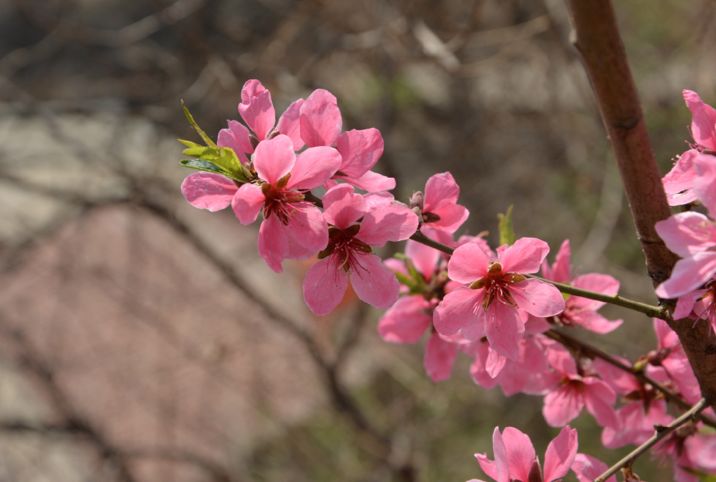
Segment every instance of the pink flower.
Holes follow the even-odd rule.
[[[451,291],[435,309],[433,322],[438,332],[447,337],[459,336],[469,341],[474,341],[486,336],[491,346],[497,353],[512,359],[517,359],[519,354],[519,344],[528,314],[540,317],[554,316],[564,310],[564,299],[556,288],[538,280],[526,278],[525,274],[537,272],[549,249],[545,242],[534,238],[521,238],[512,245],[499,249],[497,259],[492,259],[477,243],[466,243],[455,250],[448,264],[448,274],[451,280],[468,285]]]
[[[333,187],[323,196],[324,217],[330,225],[328,245],[319,255],[320,260],[310,268],[304,280],[303,287],[304,298],[309,308],[317,315],[329,314],[340,302],[350,281],[358,297],[365,302],[380,308],[388,308],[396,302],[399,292],[399,285],[392,271],[385,266],[379,257],[372,253],[372,246],[381,247],[388,241],[399,241],[407,239],[417,230],[418,217],[406,206],[394,201],[391,195],[371,195],[365,196],[355,193],[352,186],[343,184]]]
[[[198,173],[188,176],[182,184],[182,194],[195,207],[215,211],[231,205],[236,216],[242,224],[252,224],[262,210],[264,219],[259,230],[258,248],[259,253],[273,270],[278,272],[282,270],[281,261],[286,258],[302,258],[312,256],[325,247],[328,241],[328,228],[319,209],[314,205],[304,200],[304,193],[323,184],[336,170],[340,162],[340,157],[335,149],[328,147],[308,148],[296,157],[292,140],[287,135],[279,135],[259,143],[252,157],[257,180],[237,186],[234,182],[216,174]]]
[[[578,446],[577,431],[569,427],[564,427],[548,446],[544,458],[545,463],[543,471],[530,438],[524,433],[513,427],[506,427],[501,434],[497,426],[493,433],[493,448],[495,460],[489,460],[485,454],[474,454],[482,470],[491,478],[498,482],[520,481],[525,482],[551,482],[560,480],[567,475],[574,462]],[[474,479],[469,482],[480,482]]]
[[[582,275],[572,278],[570,264],[571,252],[569,240],[565,240],[562,244],[552,267],[546,262],[542,265],[542,273],[545,278],[553,281],[570,284],[575,287],[612,296],[617,294],[619,289],[619,282],[614,278],[608,275],[594,273]],[[622,320],[610,321],[596,312],[606,303],[571,295],[566,300],[564,311],[556,317],[558,322],[565,326],[580,326],[585,329],[601,334],[609,333],[621,325]]]
[[[451,234],[458,230],[467,219],[470,213],[464,206],[457,204],[460,189],[453,177],[448,171],[431,176],[426,182],[422,207],[423,223],[421,231],[427,227]]]
[[[707,104],[705,104],[696,92],[689,90],[683,90],[683,97],[686,104],[692,114],[691,133],[696,144],[702,148],[707,150],[716,151],[716,109]]]
[[[662,319],[653,318],[653,327],[656,335],[658,348],[656,352],[648,355],[649,363],[654,366],[663,368],[666,374],[686,401],[693,404],[701,398],[701,394],[698,382],[694,374],[690,364],[677,335]]]
[[[665,220],[656,223],[655,227],[657,232],[671,251],[682,257],[675,265],[670,278],[657,287],[656,294],[662,298],[677,298],[695,290],[711,280],[716,272],[716,224],[704,215],[696,212],[684,212],[672,216]]]
[[[696,195],[693,190],[693,186],[696,179],[696,171],[694,167],[694,159],[702,155],[695,149],[689,149],[679,156],[671,170],[662,178],[662,182],[667,198],[669,205],[674,206],[688,204],[696,201]]]
[[[613,407],[616,400],[616,394],[609,385],[595,376],[583,375],[579,374],[575,361],[567,350],[558,345],[554,345],[547,354],[548,361],[556,372],[561,375],[562,379],[560,383],[546,395],[544,401],[543,414],[548,424],[552,426],[563,426],[575,419],[585,406],[601,426],[614,426],[618,423]]]
[[[323,89],[317,89],[307,98],[300,108],[300,135],[308,146],[335,146],[341,155],[341,164],[333,179],[344,181],[354,186],[369,192],[376,192],[392,190],[395,186],[395,179],[381,175],[371,170],[383,154],[384,146],[383,138],[378,130],[374,128],[359,130],[352,130],[341,133],[342,117],[335,96]]]

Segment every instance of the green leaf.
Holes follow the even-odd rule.
[[[216,148],[217,146],[215,142],[207,135],[203,129],[201,129],[186,105],[182,99],[181,104],[183,112],[186,118],[190,124],[201,138],[206,144],[208,146]]]
[[[219,166],[211,162],[198,159],[186,159],[179,161],[183,166],[191,169],[213,173],[222,175],[230,178],[235,179],[231,174],[227,172]]]
[[[506,213],[502,214],[503,213],[498,214],[499,240],[500,245],[509,245],[513,244],[516,238],[514,230],[512,218],[513,207],[511,204],[508,208]]]
[[[400,283],[412,289],[414,286],[414,281],[408,276],[403,273],[397,272],[395,273],[394,273],[396,277],[399,282]]]

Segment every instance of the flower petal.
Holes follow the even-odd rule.
[[[258,144],[253,155],[253,160],[256,171],[260,178],[272,185],[276,185],[280,179],[290,173],[294,166],[296,160],[291,139],[285,135],[279,135],[274,138],[262,141]]]
[[[325,315],[333,311],[341,302],[345,294],[348,284],[348,277],[343,269],[337,266],[337,260],[335,256],[330,256],[322,260],[320,260],[311,267],[304,278],[303,287],[304,300],[311,311],[315,314],[321,316]]]
[[[707,209],[712,218],[716,215],[716,156],[703,154],[694,159],[694,166],[697,175],[694,180],[693,189],[695,195]],[[716,143],[716,136],[714,140]]]
[[[576,430],[566,425],[560,432],[556,438],[551,441],[547,448],[545,455],[544,478],[544,482],[552,482],[562,478],[567,475],[574,461],[578,447],[578,435]]]
[[[614,409],[614,405],[616,401],[616,395],[610,386],[603,381],[593,377],[585,377],[583,380],[585,384],[584,395],[585,404],[587,409],[595,418],[600,425],[604,427],[615,427],[618,423]]]
[[[324,249],[328,243],[328,228],[325,220],[319,208],[307,202],[293,203],[294,210],[291,214],[286,230],[289,236],[294,243],[304,248],[303,253],[292,253],[290,257],[299,257],[301,258],[311,256]]]
[[[575,287],[608,295],[613,296],[619,292],[620,282],[611,276],[603,274],[592,273],[578,276],[572,281],[572,285]],[[573,308],[577,308],[581,310],[589,310],[594,311],[604,306],[604,302],[571,295],[567,303]]]
[[[370,193],[385,191],[389,191],[395,188],[396,182],[394,178],[385,176],[379,173],[372,171],[367,171],[362,176],[358,177],[336,176],[337,179],[342,179],[358,188]]]
[[[238,106],[238,110],[241,116],[249,127],[253,130],[259,140],[264,140],[274,125],[275,121],[275,112],[270,93],[258,80],[251,79],[244,84],[241,94],[241,102]]]
[[[363,301],[375,307],[384,309],[388,308],[394,304],[398,298],[400,286],[393,272],[384,265],[379,257],[373,254],[361,254],[356,253],[350,268],[349,275],[353,288],[359,298]]]
[[[401,298],[383,315],[378,324],[378,330],[380,335],[385,341],[395,343],[417,343],[431,324],[431,317],[429,313],[430,305],[423,297],[419,296],[408,296]]]
[[[324,217],[328,223],[342,229],[348,228],[355,223],[365,214],[366,208],[366,203],[363,195],[355,193],[352,186],[345,184],[340,184],[333,187],[326,192],[323,197]]]
[[[592,482],[609,468],[606,464],[591,456],[581,453],[576,455],[571,468],[576,475],[579,482]],[[617,478],[613,475],[608,478],[605,482],[617,482]]]
[[[695,212],[684,212],[672,216],[655,224],[655,229],[670,250],[682,257],[687,257],[693,254],[710,249],[716,245],[716,223],[715,223],[702,214]]]
[[[322,185],[336,172],[341,162],[341,158],[337,150],[331,147],[320,146],[318,147],[308,148],[298,155],[286,188],[291,189],[308,190],[313,189]]]
[[[476,314],[476,310],[481,309],[477,305],[483,290],[472,290],[468,288],[459,288],[445,295],[442,301],[436,308],[433,315],[433,324],[439,333],[446,336],[452,336],[467,328],[470,324],[476,324],[480,323]],[[485,329],[481,325],[478,331]]]
[[[425,348],[424,359],[424,367],[426,372],[433,382],[443,381],[449,379],[457,353],[457,344],[444,340],[436,333],[432,333]]]
[[[331,146],[335,143],[342,126],[342,120],[335,96],[329,92],[323,89],[317,89],[305,100],[300,109],[300,130],[301,136],[305,143],[310,147],[319,146]]]
[[[675,265],[670,278],[656,288],[656,294],[662,298],[676,298],[692,291],[711,279],[716,271],[716,252],[698,252],[691,257],[679,260]]]
[[[672,168],[662,179],[662,183],[666,194],[669,205],[674,206],[683,205],[696,201],[696,196],[692,189],[696,174],[693,164],[693,160],[700,154],[696,149],[689,149],[680,155]]]
[[[256,219],[261,209],[264,205],[265,197],[260,187],[254,184],[247,183],[242,185],[238,190],[232,200],[232,208],[237,218],[241,224],[247,225],[253,223]]]
[[[295,151],[298,151],[303,148],[305,144],[300,135],[300,109],[305,99],[298,99],[289,105],[289,106],[280,117],[276,126],[276,129],[279,133],[287,135],[293,142]]]
[[[406,244],[405,254],[410,260],[418,271],[422,274],[424,279],[428,281],[431,279],[436,269],[442,253],[435,249],[412,240],[408,240]]]
[[[565,305],[565,300],[557,288],[550,284],[536,279],[526,279],[522,281],[509,286],[509,291],[519,308],[534,316],[543,318],[556,315],[564,311]]]
[[[519,357],[519,352],[520,340],[524,332],[524,327],[525,321],[520,315],[517,309],[498,301],[493,301],[488,307],[486,311],[485,333],[492,349],[511,360],[517,360]]]
[[[700,97],[696,92],[688,90],[683,90],[683,98],[692,115],[691,131],[695,142],[704,147],[711,150],[716,150],[716,109],[704,103]]]
[[[371,210],[365,215],[359,231],[356,237],[362,241],[372,246],[382,247],[387,241],[401,241],[406,239],[413,235],[416,231],[418,226],[418,218],[414,211],[413,211],[405,205],[397,202],[391,202],[390,204]]]
[[[569,240],[564,240],[561,245],[559,250],[555,257],[555,261],[551,268],[545,260],[542,265],[542,271],[543,277],[552,281],[567,283],[571,280],[571,248]]]
[[[576,418],[581,411],[584,405],[584,400],[580,390],[567,385],[563,385],[547,394],[544,399],[543,414],[546,421],[550,426],[557,427],[561,427],[567,424]]]
[[[181,187],[181,192],[185,199],[193,206],[200,209],[208,209],[211,213],[224,209],[230,205],[234,196],[237,191],[237,186],[233,181],[218,174],[206,173],[201,172],[190,175],[183,180]]]
[[[250,134],[247,128],[242,124],[234,120],[228,120],[228,127],[219,131],[217,138],[217,145],[221,147],[227,147],[232,148],[243,164],[248,163],[250,154],[255,151],[250,139]]]
[[[509,468],[509,475],[511,480],[530,481],[529,474],[537,458],[535,450],[529,437],[524,433],[513,427],[506,427],[502,433],[502,439],[505,447],[507,464]]]
[[[536,238],[525,237],[517,240],[497,255],[504,272],[523,273],[533,273],[538,271],[549,251],[548,243]]]
[[[449,260],[448,265],[448,274],[451,280],[466,284],[472,283],[486,275],[490,259],[483,249],[476,243],[466,243],[456,248]]]
[[[272,270],[278,273],[282,272],[282,260],[286,258],[288,253],[288,239],[284,229],[284,226],[276,216],[270,216],[262,222],[259,230],[258,243],[258,252]]]
[[[375,165],[383,153],[384,147],[384,142],[379,130],[374,128],[360,130],[352,130],[344,132],[337,137],[336,146],[342,157],[342,162],[339,171],[347,177],[358,178],[364,174]]]

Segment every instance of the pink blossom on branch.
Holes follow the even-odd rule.
[[[399,294],[399,285],[394,274],[372,251],[372,247],[381,247],[388,241],[401,241],[410,237],[417,229],[418,222],[417,215],[405,205],[395,202],[391,196],[384,193],[364,196],[354,192],[353,186],[342,184],[329,189],[323,197],[324,217],[330,225],[327,247],[319,254],[320,260],[310,268],[304,280],[303,287],[304,298],[309,308],[317,315],[329,314],[339,304],[350,282],[358,297],[365,302],[379,308],[388,308],[396,302]]]
[[[525,330],[525,323],[529,314],[539,317],[547,317],[559,314],[564,308],[564,300],[561,294],[554,286],[535,279],[529,279],[524,275],[538,271],[549,250],[545,242],[535,238],[520,238],[512,245],[499,249],[496,259],[492,258],[475,243],[466,243],[455,250],[448,264],[448,274],[451,280],[466,285],[447,294],[434,313],[434,325],[441,334],[448,337],[459,336],[469,341],[475,341],[485,336],[493,350],[512,360],[519,357],[519,341]]]
[[[542,272],[544,278],[552,281],[569,284],[575,287],[612,296],[617,294],[619,289],[619,282],[611,276],[602,274],[592,273],[578,276],[573,278],[571,272],[571,250],[569,240],[564,240],[556,256],[554,264],[550,266],[547,262],[543,263]],[[570,295],[566,300],[564,312],[556,316],[557,321],[563,326],[580,326],[587,330],[602,334],[610,333],[621,325],[622,320],[608,320],[596,312],[606,303],[581,297]]]
[[[692,114],[691,133],[694,140],[698,147],[712,151],[716,151],[716,109],[709,105],[703,102],[699,95],[695,92],[690,90],[683,90],[683,97],[686,104]]]
[[[452,175],[448,171],[431,176],[426,182],[421,209],[423,217],[422,231],[429,229],[442,231],[453,235],[468,218],[469,212],[464,206],[457,204],[460,189]]]
[[[506,427],[501,434],[497,426],[493,432],[493,450],[495,459],[490,461],[485,454],[475,454],[476,459],[484,472],[492,479],[498,482],[520,481],[525,482],[551,482],[560,480],[567,475],[574,462],[578,446],[577,431],[569,427],[564,427],[548,446],[544,458],[544,470],[540,464],[530,438],[524,433],[513,427]],[[468,482],[481,482],[474,479]]]

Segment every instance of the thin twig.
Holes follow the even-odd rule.
[[[603,482],[608,478],[616,473],[622,468],[631,465],[637,458],[648,450],[661,440],[669,435],[682,425],[696,418],[699,413],[707,407],[707,400],[703,398],[692,407],[671,423],[665,427],[659,426],[655,426],[655,433],[645,442],[615,464],[593,481],[596,482]]]

